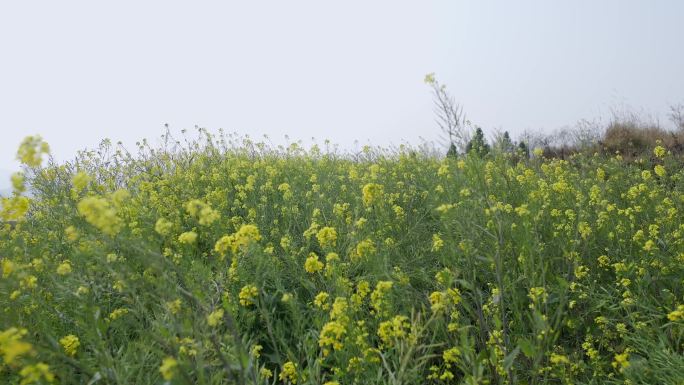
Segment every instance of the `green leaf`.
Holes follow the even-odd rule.
[[[508,371],[511,367],[513,364],[515,359],[518,355],[521,349],[520,345],[508,354],[506,356],[503,361],[503,365],[505,370]]]
[[[529,358],[534,358],[536,354],[536,350],[534,346],[529,340],[525,339],[519,339],[518,342],[518,346],[525,356]]]

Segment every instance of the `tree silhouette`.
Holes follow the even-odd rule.
[[[482,129],[478,126],[473,137],[468,143],[466,147],[466,153],[473,153],[479,157],[483,157],[487,155],[490,151],[490,147],[485,138]]]
[[[453,143],[451,143],[447,152],[446,156],[449,157],[456,159],[458,156],[458,151],[456,145]]]
[[[518,149],[517,150],[518,154],[520,157],[524,157],[525,159],[529,159],[529,149],[527,145],[524,141],[520,141],[518,145]]]

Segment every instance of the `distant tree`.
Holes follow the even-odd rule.
[[[490,151],[490,147],[485,138],[482,129],[478,126],[473,137],[468,143],[466,147],[466,153],[473,153],[479,157],[483,157],[487,155]]]
[[[529,159],[529,155],[530,155],[528,146],[527,145],[524,141],[520,141],[517,147],[518,156],[522,157],[525,159]]]
[[[447,152],[446,156],[449,157],[456,159],[458,156],[458,151],[455,144],[453,143],[451,143]]]
[[[501,146],[505,152],[510,152],[514,149],[514,145],[512,141],[508,132],[509,131],[505,131],[503,135]]]
[[[515,153],[515,146],[508,132],[509,131],[505,131],[501,134],[500,132],[496,134],[493,143],[492,148],[496,151],[502,153]]]

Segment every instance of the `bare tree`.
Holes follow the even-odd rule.
[[[675,124],[676,129],[684,131],[684,104],[677,104],[679,105],[674,105],[670,107],[670,112],[669,117],[671,121]]]
[[[455,102],[446,90],[446,86],[439,83],[435,78],[434,73],[425,76],[425,83],[431,87],[434,95],[435,111],[437,116],[436,120],[440,128],[447,138],[449,147],[451,153],[453,146],[459,153],[463,153],[470,139],[469,130],[470,122],[466,120],[462,106]]]

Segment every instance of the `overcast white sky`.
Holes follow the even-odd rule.
[[[383,145],[438,137],[429,90],[422,82],[426,73],[435,72],[474,122],[489,130],[496,128],[518,133],[526,129],[552,130],[586,118],[606,117],[613,107],[629,105],[664,119],[669,104],[684,102],[684,0],[465,1],[367,1],[169,1],[1,1],[0,7],[0,169],[15,169],[14,154],[22,137],[38,133],[49,141],[58,159],[69,159],[78,149],[95,146],[105,137],[131,144],[143,137],[158,138],[165,122],[177,130],[198,125],[213,130],[220,128],[257,137],[266,133],[278,143],[286,134],[295,139],[329,139],[346,147],[355,141]]]

